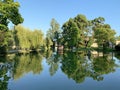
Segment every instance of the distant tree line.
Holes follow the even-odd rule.
[[[88,20],[85,15],[79,14],[75,17],[73,18],[71,18],[63,24],[61,30],[62,28],[61,32],[57,25],[59,25],[55,19],[52,19],[51,24],[51,29],[48,30],[47,35],[47,40],[51,40],[52,43],[54,39],[58,44],[65,46],[63,47],[65,48],[72,49],[73,47],[78,48],[84,48],[91,47],[91,45],[95,42],[97,43],[99,47],[103,47],[104,49],[109,46],[109,42],[110,43],[114,44],[115,42],[115,34],[116,34],[115,30],[113,30],[110,26],[110,25],[105,23],[105,19],[103,17],[99,17],[92,20]]]
[[[103,47],[107,46],[105,45],[107,42],[111,42],[114,43],[115,39],[115,34],[116,34],[114,30],[112,30],[109,24],[105,24],[104,21],[105,23],[105,19],[103,17],[99,17],[92,20],[87,20],[86,16],[84,15],[80,15],[82,14],[78,15],[74,18],[70,18],[69,21],[68,21],[62,26],[63,32],[63,44],[70,48],[74,47],[73,46],[78,48],[85,47],[90,47],[92,43],[96,40],[96,41],[98,44],[98,46],[102,45]]]

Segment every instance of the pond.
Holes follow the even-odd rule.
[[[19,54],[11,54],[3,57],[2,55],[0,58],[0,90],[120,90],[120,54],[111,52],[109,53],[93,52],[89,55],[88,51],[70,52],[58,53],[50,51],[49,51],[45,53],[39,53]]]

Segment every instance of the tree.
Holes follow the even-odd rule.
[[[79,43],[79,47],[88,47],[88,45],[91,46],[89,45],[91,41],[92,41],[90,37],[91,37],[91,28],[90,24],[91,24],[89,20],[87,20],[86,16],[81,14],[77,15],[74,19],[74,20],[77,25],[79,29],[80,35]]]
[[[114,43],[115,39],[115,34],[116,34],[115,30],[111,29],[110,25],[108,24],[103,23],[105,22],[105,19],[102,17],[97,17],[99,18],[95,18],[92,22],[93,23],[94,37],[95,38],[97,43],[98,43],[99,46],[103,46],[103,48],[106,48],[107,45],[106,44],[110,42]]]
[[[91,45],[89,45],[90,41],[92,41],[90,37],[91,37],[92,33],[91,35],[92,28],[91,30],[91,22],[88,20],[87,20],[86,16],[80,14],[78,15],[72,19],[73,18],[69,19],[66,23],[64,23],[62,27],[63,31],[63,36],[64,40],[63,43],[66,44],[67,43],[68,48],[69,46],[74,47],[78,47],[76,48],[81,47],[87,47]],[[70,40],[67,40],[68,39]]]
[[[42,31],[40,30],[35,30],[31,33],[33,33],[33,37],[32,35],[31,39],[32,37],[31,42],[33,46],[33,49],[40,49],[41,45],[42,47],[44,42],[42,41],[44,40]]]
[[[46,36],[45,43],[46,45],[48,50],[50,50],[51,46],[53,43],[51,39],[47,37]]]
[[[15,30],[14,31],[15,35],[14,36],[16,44],[16,46],[22,49],[30,49],[31,45],[29,38],[33,36],[31,36],[31,31],[28,29],[27,29],[20,25],[16,25],[18,26],[15,26]]]
[[[62,35],[63,33],[63,37],[64,39],[63,44],[68,47],[71,48],[74,46],[76,47],[78,44],[79,37],[79,33],[80,33],[76,23],[75,23],[73,19],[69,19],[68,23],[67,21],[62,27],[63,31]]]
[[[19,14],[19,9],[18,9],[20,6],[18,2],[14,2],[14,0],[0,0],[0,39],[1,37],[0,41],[1,39],[0,47],[0,51],[1,53],[1,48],[5,48],[6,47],[8,43],[5,42],[8,42],[8,38],[9,38],[7,31],[8,31],[8,23],[11,22],[15,25],[16,25],[23,22],[23,17],[22,19],[20,12]]]
[[[14,33],[16,34],[14,36],[17,47],[18,46],[22,49],[34,49],[32,50],[40,49],[41,45],[42,47],[44,43],[43,39],[44,40],[43,34],[41,30],[35,30],[33,31],[26,28],[20,25],[17,25],[15,28],[14,32],[15,31]]]
[[[116,40],[120,40],[120,35],[118,36],[116,36]]]
[[[16,25],[23,22],[23,17],[22,19],[20,12],[19,14],[19,9],[18,9],[20,6],[18,2],[14,2],[14,0],[1,0],[0,3],[1,8],[0,9],[0,16],[2,17],[1,20],[5,22],[4,23],[0,23],[1,24],[4,26],[4,25],[7,26],[8,25],[8,21],[10,21],[14,24]]]
[[[51,21],[50,25],[51,27],[47,32],[47,38],[50,38],[53,43],[53,47],[55,47],[55,43],[59,42],[58,41],[58,39],[60,31],[60,26],[57,21],[53,18]]]

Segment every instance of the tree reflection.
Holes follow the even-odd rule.
[[[8,81],[11,77],[11,75],[7,73],[12,72],[12,62],[8,62],[6,57],[0,57],[0,90],[7,90],[8,89],[7,85],[8,87]],[[4,63],[3,61],[4,59]]]
[[[6,74],[7,72],[7,68],[3,68],[1,69],[0,70],[0,90],[7,90],[7,87],[9,78]]]
[[[92,76],[94,80],[99,80],[97,81],[103,80],[103,76],[101,75],[108,74],[115,71],[115,67],[117,66],[114,61],[114,60],[109,59],[108,56],[107,54],[107,56],[94,58],[93,63],[93,71],[94,71],[91,76],[91,78]]]
[[[87,78],[85,77],[90,77],[94,79],[95,80],[100,81],[104,79],[103,75],[106,74],[111,73],[109,72],[114,72],[115,70],[114,66],[115,67],[116,66],[114,60],[113,60],[107,57],[109,57],[109,55],[108,55],[104,57],[99,57],[93,58],[92,56],[90,61],[89,56],[85,56],[87,55],[87,52],[83,52],[81,51],[80,53],[76,52],[78,53],[69,52],[65,53],[63,57],[62,64],[61,68],[64,73],[69,77],[67,78],[71,78],[77,82],[75,83],[80,83],[85,82],[83,81]]]
[[[87,62],[85,60],[86,56],[85,58],[84,53],[80,53],[79,55],[75,53],[71,52],[67,52],[69,53],[64,54],[62,62],[62,67],[61,68],[64,73],[68,75],[68,78],[72,78],[74,80],[78,83],[80,83],[84,81],[86,76],[89,72],[88,73],[87,67],[89,66]]]
[[[107,74],[112,73],[110,72],[115,72],[115,67],[117,67],[116,63],[115,65],[115,60],[113,60],[113,54],[107,54],[109,55],[104,54],[100,58],[98,55],[94,57],[93,56],[88,54],[88,51],[70,52],[64,52],[64,54],[62,55],[59,54],[51,51],[47,51],[49,52],[46,52],[44,56],[45,56],[47,64],[49,65],[49,71],[51,76],[55,75],[55,74],[59,68],[59,64],[61,68],[61,70],[69,77],[67,78],[73,79],[76,83],[80,83],[84,82],[86,78],[91,78],[95,80],[100,81],[104,79],[104,75]],[[41,73],[43,69],[42,64],[43,57],[41,53],[32,53],[28,54],[21,54],[13,55],[12,57],[8,57],[0,58],[0,90],[7,90],[7,87],[9,79],[11,78],[15,79],[15,80],[20,78],[21,77],[26,73],[31,72],[34,74],[39,74]],[[8,74],[9,72],[9,76]],[[8,59],[10,60],[7,60]]]
[[[53,76],[56,72],[58,69],[60,61],[59,55],[55,52],[54,52],[50,55],[51,54],[46,54],[50,56],[46,58],[48,65],[50,66],[49,71],[51,76]],[[48,51],[47,53],[49,53]]]
[[[14,68],[15,66],[14,73],[14,79],[17,79],[24,75],[24,74],[32,71],[34,75],[35,74],[39,74],[43,69],[42,64],[42,60],[43,58],[41,54],[31,54],[33,53],[29,54],[17,55],[15,58],[15,64]]]
[[[118,51],[119,52],[115,52],[115,57],[120,60],[120,52]]]

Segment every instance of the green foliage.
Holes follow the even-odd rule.
[[[57,21],[53,18],[51,21],[50,26],[52,27],[48,30],[47,35],[47,37],[51,39],[51,40],[56,39],[57,39],[57,33],[61,32],[60,31],[59,27],[60,29],[60,26]]]
[[[0,47],[4,47],[2,46],[6,47],[8,45],[9,37],[7,30],[8,32],[8,23],[11,22],[16,25],[23,22],[23,17],[22,19],[20,12],[19,14],[19,9],[18,9],[20,5],[19,4],[18,2],[14,2],[14,0],[0,0]],[[3,53],[1,51],[0,49],[0,53]]]
[[[115,40],[116,38],[116,40],[120,40],[120,36],[116,36]]]
[[[96,41],[100,47],[101,44],[103,47],[107,47],[104,45],[108,42],[110,42],[114,43],[115,41],[115,34],[116,34],[115,30],[112,30],[109,24],[104,24],[104,20],[105,22],[104,18],[100,17],[99,18],[95,18],[92,22],[93,23],[94,37],[96,40]]]
[[[42,47],[44,43],[43,40],[44,40],[42,31],[40,30],[34,30],[33,33],[33,35],[31,39],[30,38],[31,44],[34,46],[31,46],[35,49],[39,48],[37,49],[39,49],[41,45]]]
[[[36,30],[32,31],[28,29],[23,27],[24,26],[19,25],[15,27],[15,31],[14,32],[15,34],[14,39],[15,37],[16,46],[17,46],[23,49],[40,49],[41,45],[42,47],[44,43],[43,39],[44,40],[42,31],[40,30]]]
[[[47,32],[46,38],[47,40],[46,40],[46,44],[49,50],[49,47],[51,46],[51,44],[53,45],[53,47],[55,47],[55,42],[58,43],[58,40],[59,40],[59,35],[61,31],[60,31],[60,26],[57,21],[54,18],[51,21],[50,25],[51,26],[50,29]],[[48,44],[49,41],[49,44]],[[52,42],[52,43],[51,42]],[[49,45],[49,46],[48,46]]]
[[[110,25],[109,24],[105,24],[105,19],[102,17],[95,18],[94,20],[87,20],[87,18],[83,15],[80,14],[73,18],[71,18],[65,23],[64,23],[62,27],[63,31],[63,43],[66,47],[71,48],[75,47],[78,48],[83,48],[90,47],[95,40],[96,40],[96,41],[100,47],[101,44],[104,48],[107,47],[107,43],[114,43],[115,41],[115,34],[116,34],[115,30],[111,29]]]
[[[17,42],[17,44],[16,45],[23,49],[28,48],[29,50],[30,46],[29,38],[30,34],[29,31],[23,27],[19,25],[15,27],[15,33],[16,31],[15,38],[17,38],[15,42]]]
[[[10,31],[4,32],[6,31],[0,31],[0,53],[6,53],[6,52],[8,48],[8,46],[13,45],[13,43],[12,32]]]
[[[65,45],[70,48],[71,46],[71,48],[74,47],[78,47],[76,48],[82,47],[86,47],[90,46],[91,42],[93,38],[91,38],[92,31],[91,28],[91,22],[87,20],[87,18],[83,15],[79,14],[81,15],[78,15],[74,18],[73,19],[71,18],[65,23],[64,23],[62,27],[63,31],[63,36],[64,40],[63,41],[64,45]]]
[[[3,0],[1,1],[0,2],[0,7],[1,5],[0,9],[0,13],[2,14],[0,14],[3,18],[5,20],[7,21],[5,21],[3,22],[5,22],[4,26],[5,24],[7,27],[7,23],[6,25],[8,19],[10,21],[14,24],[16,25],[23,22],[23,18],[21,16],[19,12],[19,9],[18,9],[20,6],[18,2],[14,2],[13,0]],[[0,22],[0,24],[1,24],[1,23]],[[1,19],[1,20],[2,20],[2,19]]]
[[[47,47],[47,49],[49,49],[50,51],[51,45],[53,45],[53,43],[50,38],[46,37],[45,42],[45,43]]]
[[[79,34],[80,34],[79,30],[76,24],[73,20],[74,19],[70,19],[69,21],[64,24],[62,28],[63,30],[63,37],[64,39],[63,44],[69,47],[69,48],[73,46],[77,46],[79,38]]]

